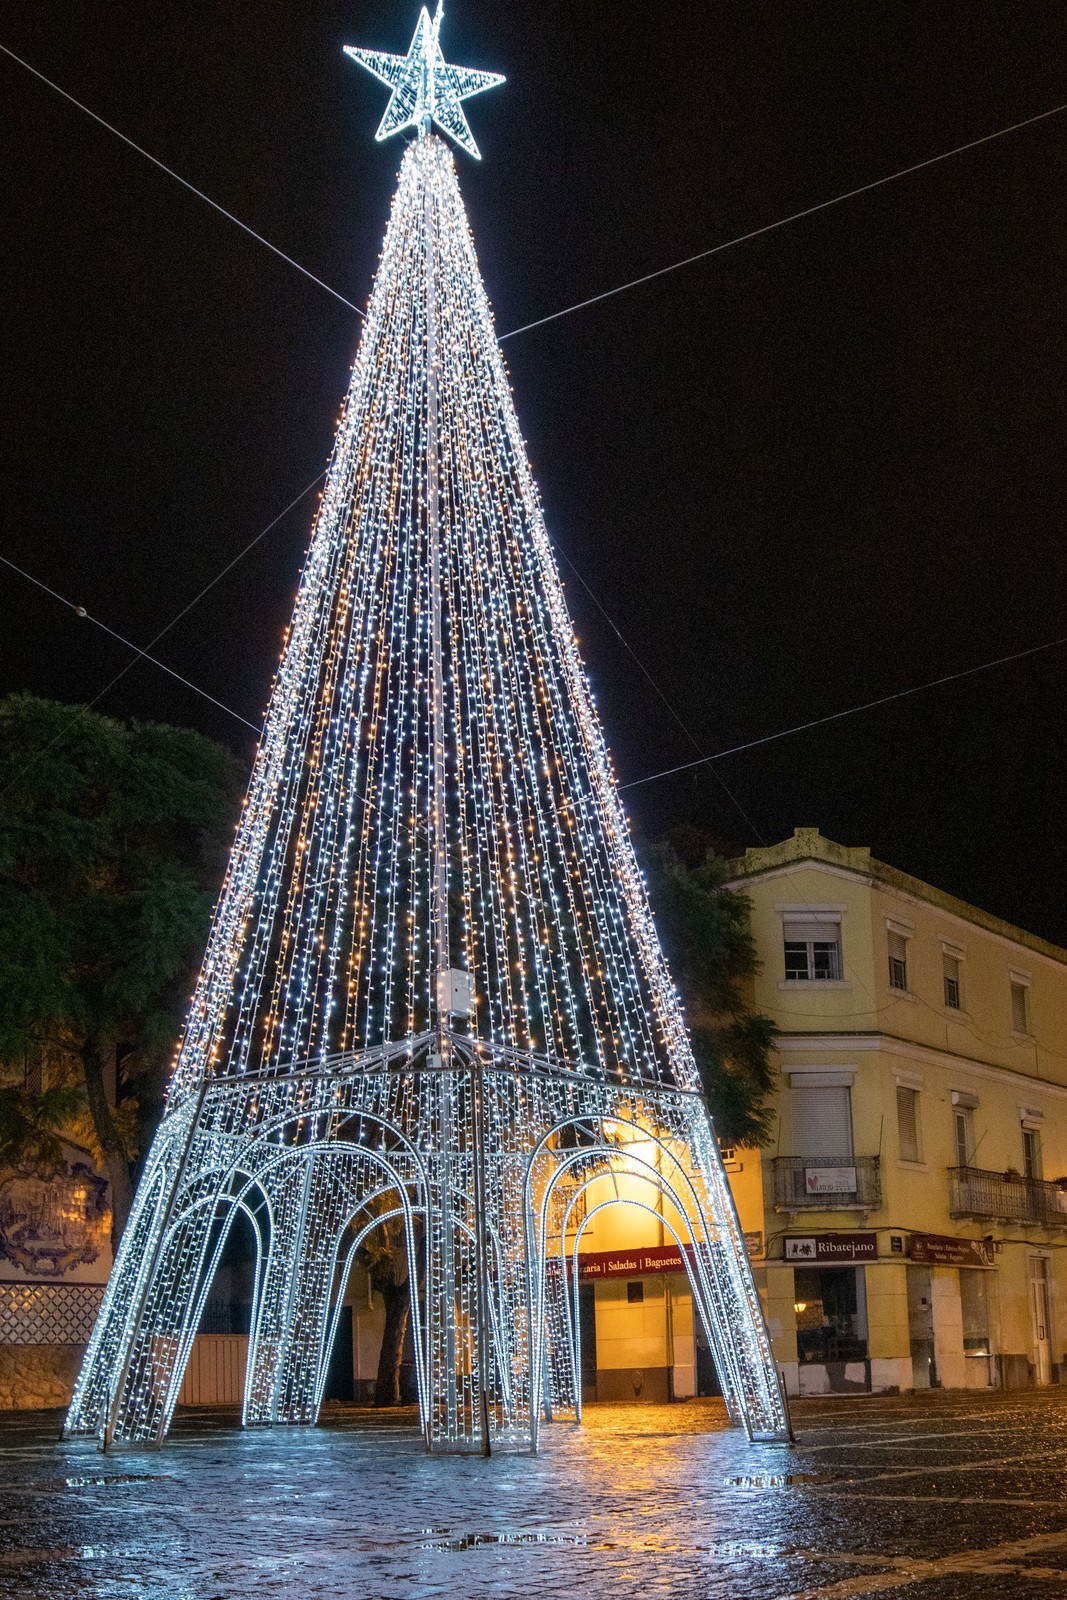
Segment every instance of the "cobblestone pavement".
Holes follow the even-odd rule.
[[[427,1458],[407,1414],[334,1410],[326,1428],[242,1433],[217,1414],[187,1414],[160,1452],[103,1457],[91,1445],[57,1443],[58,1413],[0,1415],[0,1595],[50,1600],[89,1596],[110,1600],[245,1600],[282,1595],[321,1600],[410,1600],[425,1596],[535,1596],[606,1600],[676,1595],[684,1600],[837,1600],[888,1595],[906,1600],[1067,1597],[1067,1393],[1039,1394],[810,1401],[796,1406],[797,1447],[747,1446],[713,1400],[669,1407],[591,1406],[583,1428],[554,1425],[540,1457]]]

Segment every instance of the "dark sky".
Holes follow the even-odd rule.
[[[705,751],[716,751],[1067,633],[1064,420],[1067,113],[508,342],[505,348],[552,531]],[[0,57],[4,279],[0,550],[127,636],[145,643],[322,468],[359,331],[356,317],[9,61]],[[500,332],[1067,100],[1067,10],[1060,0],[848,0],[611,4],[604,0],[451,0],[442,37],[449,60],[506,72],[509,84],[467,108],[485,162],[457,160]],[[5,10],[2,41],[358,304],[368,295],[402,147],[372,142],[386,92],[341,55],[344,42],[404,51],[417,13],[408,0],[184,0],[177,5],[65,0]],[[708,770],[629,791],[628,803],[643,828],[695,820],[744,846],[810,825],[1064,943],[1067,647],[719,763],[739,810]],[[168,664],[258,722],[310,524],[305,501],[159,647]],[[129,659],[94,628],[0,568],[0,687],[88,701]],[[568,590],[621,779],[690,759],[694,749],[565,567]],[[252,735],[143,662],[99,703],[102,711],[190,723],[250,754]]]

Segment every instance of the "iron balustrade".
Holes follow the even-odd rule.
[[[950,1192],[950,1213],[955,1217],[981,1217],[1053,1228],[1067,1228],[1067,1186],[1014,1173],[990,1171],[968,1167],[949,1168]]]
[[[787,1211],[801,1210],[821,1211],[834,1210],[872,1211],[880,1208],[882,1201],[879,1157],[842,1156],[794,1156],[773,1158],[775,1207]]]

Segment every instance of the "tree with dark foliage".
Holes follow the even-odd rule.
[[[725,887],[728,867],[704,835],[687,828],[647,848],[644,853],[647,880],[658,929],[675,982],[683,998],[694,1052],[718,1138],[723,1145],[759,1146],[768,1142],[773,1130],[773,1108],[769,1103],[775,1084],[769,1056],[776,1032],[772,1020],[754,1011],[746,994],[746,982],[760,966],[749,926],[749,899]]]
[[[236,758],[193,730],[146,723],[125,724],[78,707],[17,694],[0,702],[0,1061],[8,1070],[0,1104],[0,1158],[7,1164],[58,1160],[57,1130],[81,1103],[112,1189],[114,1242],[121,1234],[132,1200],[131,1160],[158,1118],[167,1065],[199,960],[239,806],[243,778]],[[13,1082],[11,1069],[32,1065],[21,1086]]]

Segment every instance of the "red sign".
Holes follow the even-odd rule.
[[[578,1259],[579,1279],[590,1279],[625,1276],[630,1278],[648,1274],[682,1272],[687,1269],[678,1245],[643,1247],[622,1251],[580,1253]]]
[[[687,1268],[682,1252],[676,1244],[671,1245],[639,1247],[629,1250],[602,1252],[580,1252],[578,1259],[579,1280],[614,1277],[635,1277],[643,1275],[686,1272]],[[743,1234],[746,1252],[753,1258],[763,1259],[763,1235],[760,1230]],[[687,1257],[691,1254],[692,1246],[687,1244],[684,1248]]]
[[[877,1234],[870,1233],[823,1233],[801,1237],[793,1236],[784,1238],[784,1260],[794,1262],[808,1262],[825,1264],[834,1262],[847,1263],[877,1260]]]
[[[983,1241],[949,1236],[940,1236],[912,1233],[908,1241],[907,1255],[913,1261],[938,1265],[973,1267],[989,1267],[993,1265],[991,1246]]]

